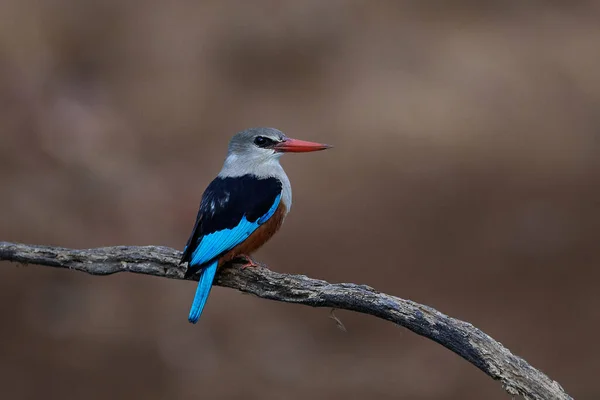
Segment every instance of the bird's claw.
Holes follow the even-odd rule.
[[[257,267],[264,267],[264,265],[254,260],[249,256],[245,255],[241,255],[236,258],[239,260],[243,260],[244,264],[241,265],[241,269],[243,270],[250,267],[256,268]]]

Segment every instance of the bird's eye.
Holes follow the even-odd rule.
[[[257,136],[254,140],[254,144],[258,146],[259,147],[264,148],[274,144],[274,142],[272,139],[265,137],[261,136]]]

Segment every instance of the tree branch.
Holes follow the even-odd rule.
[[[301,275],[280,274],[265,268],[223,268],[218,274],[215,284],[255,295],[262,298],[317,307],[326,307],[354,311],[375,316],[392,322],[439,343],[477,367],[493,379],[501,381],[504,388],[511,396],[520,395],[527,399],[543,400],[552,399],[572,399],[559,384],[512,353],[492,338],[469,323],[452,318],[430,307],[378,292],[369,286],[346,283],[333,284]],[[167,247],[151,246],[139,247],[121,246],[81,250],[0,242],[0,260],[72,269],[95,275],[105,275],[121,272],[131,272],[183,280],[185,266],[179,266],[180,252]]]

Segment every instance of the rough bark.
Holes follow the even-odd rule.
[[[349,310],[371,315],[393,322],[442,345],[474,365],[495,380],[499,380],[510,395],[520,395],[527,399],[572,399],[558,383],[513,354],[501,344],[471,324],[450,317],[430,307],[379,292],[368,286],[349,283],[334,284],[300,275],[281,274],[265,268],[222,268],[214,284],[235,289],[267,299],[316,307],[324,307]],[[180,252],[167,247],[151,246],[140,247],[120,246],[80,250],[4,242],[0,242],[0,260],[71,269],[95,275],[106,275],[121,272],[130,272],[184,280],[185,265],[179,265]]]

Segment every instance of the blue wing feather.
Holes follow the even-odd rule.
[[[273,204],[267,213],[254,222],[248,221],[244,215],[237,226],[231,229],[224,229],[204,236],[195,250],[193,251],[190,264],[195,265],[201,265],[206,263],[237,246],[250,236],[258,227],[272,217],[280,203],[281,195],[277,195]]]
[[[218,178],[214,180],[204,194],[193,231],[184,249],[181,261],[188,261],[187,278],[197,272],[200,274],[198,286],[190,311],[188,318],[191,323],[197,322],[203,310],[215,277],[220,257],[227,252],[243,242],[261,225],[270,219],[276,211],[280,203],[281,197],[281,182],[274,178],[260,179],[250,176],[236,178]]]

